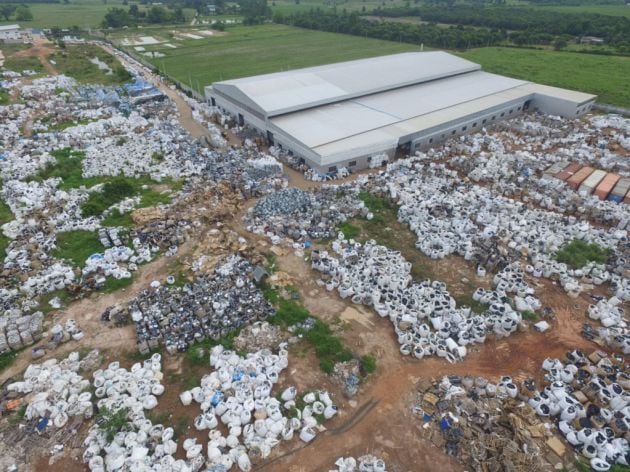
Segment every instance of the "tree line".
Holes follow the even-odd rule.
[[[506,40],[508,34],[504,31],[459,26],[449,27],[441,27],[434,25],[418,25],[407,23],[376,21],[369,21],[360,17],[357,13],[346,13],[338,14],[326,12],[319,10],[297,13],[287,16],[277,14],[273,17],[275,22],[304,28],[362,36],[386,40],[410,43],[438,48],[453,49],[461,49],[497,45]]]
[[[169,9],[156,5],[152,6],[146,10],[140,10],[137,4],[131,4],[128,10],[118,7],[109,9],[104,18],[103,23],[104,27],[118,28],[126,26],[135,26],[141,24],[169,24],[182,23],[186,21],[182,8],[178,6],[174,6]]]
[[[33,15],[30,9],[27,5],[23,4],[18,5],[14,4],[8,4],[0,4],[0,17],[7,21],[13,19],[16,21],[33,21]]]
[[[372,14],[385,17],[406,17],[413,16],[418,17],[423,21],[490,28],[524,32],[529,35],[548,34],[557,36],[566,35],[574,37],[587,36],[594,36],[601,37],[609,44],[614,46],[630,45],[630,19],[620,16],[613,16],[590,13],[569,13],[550,11],[543,12],[529,8],[514,7],[504,8],[463,5],[457,5],[451,8],[424,7],[408,8],[376,9]]]

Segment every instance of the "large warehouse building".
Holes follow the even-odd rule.
[[[392,157],[398,148],[411,152],[432,146],[455,135],[471,132],[529,109],[567,117],[579,116],[591,109],[596,97],[588,94],[550,87],[483,72],[479,65],[444,52],[406,53],[218,82],[205,89],[206,98],[214,105],[235,117],[240,124],[247,124],[264,133],[271,142],[294,153],[319,172],[332,172],[343,166],[355,171],[381,160],[384,154]]]

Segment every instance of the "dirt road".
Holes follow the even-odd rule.
[[[175,103],[179,112],[179,119],[181,126],[189,132],[192,137],[197,138],[209,135],[208,130],[202,125],[193,119],[192,113],[192,109],[184,99],[179,91],[171,89],[168,85],[163,82],[161,78],[147,69],[143,67],[144,78],[152,83]],[[133,68],[138,69],[137,65],[130,62],[120,53],[109,46],[101,44],[101,46],[104,50],[113,55],[123,64]]]

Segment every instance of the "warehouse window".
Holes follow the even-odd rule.
[[[468,126],[463,126],[462,129],[462,131],[466,131],[467,127]]]
[[[478,123],[476,122],[474,122],[472,126],[475,127],[477,127]]]
[[[211,97],[211,106],[215,107],[216,105],[216,101],[214,97]]]
[[[348,164],[349,167],[355,167],[357,165],[357,161],[356,160],[354,161],[350,161]]]
[[[513,113],[513,109],[510,109],[509,112],[509,114],[512,114]]]
[[[331,172],[335,172],[337,171],[337,167],[336,166],[333,166],[329,167],[328,171]]]
[[[429,143],[433,143],[433,138],[430,138],[429,141]]]
[[[505,113],[506,112],[502,112],[500,116],[503,117],[504,117]]]
[[[521,106],[520,105],[517,109],[517,111],[520,111],[521,110]]]
[[[456,132],[456,130],[452,130],[451,134],[454,135]]]
[[[495,120],[496,118],[496,116],[492,116],[492,120]]]
[[[485,124],[487,121],[487,119],[483,119],[482,124]]]
[[[441,138],[445,138],[445,134],[443,134],[442,133]]]

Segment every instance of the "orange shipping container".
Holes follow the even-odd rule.
[[[565,181],[575,174],[578,170],[582,168],[582,165],[578,163],[573,163],[568,166],[561,171],[556,174],[555,173],[555,177],[561,180]]]
[[[594,193],[600,200],[605,200],[616,184],[619,181],[620,177],[619,175],[612,173],[608,173],[597,187]]]
[[[593,168],[589,167],[583,167],[567,180],[567,184],[574,190],[577,190],[580,185],[594,170]]]

